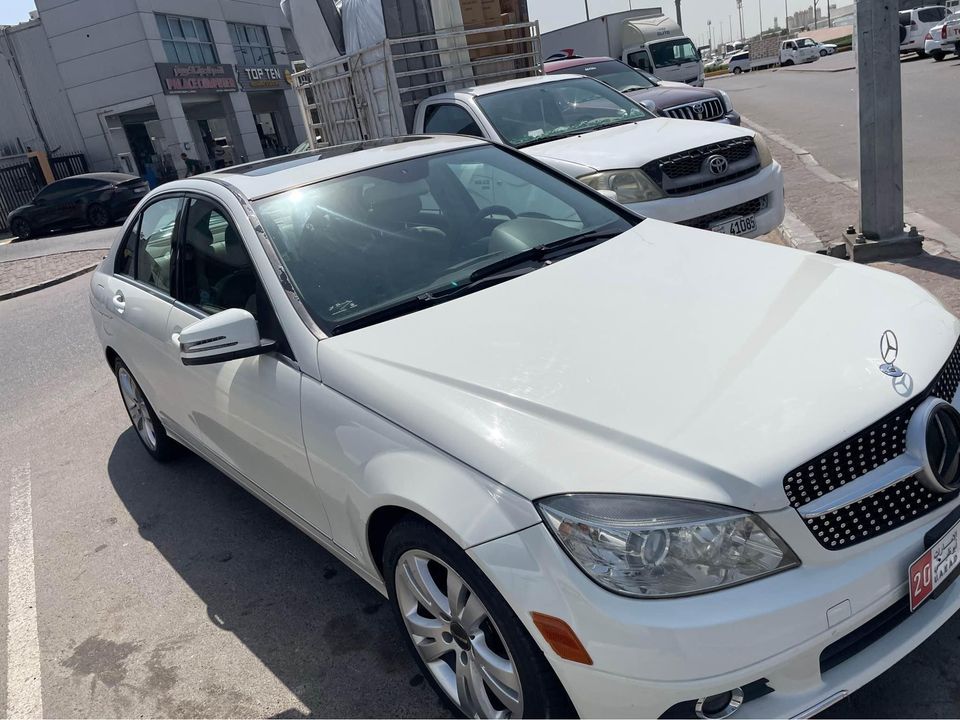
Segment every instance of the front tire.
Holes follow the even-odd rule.
[[[789,67],[794,65],[794,61],[792,59],[788,59],[788,60],[781,64],[785,67]]]
[[[87,211],[87,218],[89,223],[95,228],[103,228],[110,224],[111,218],[109,213],[103,205],[97,204],[92,204]]]
[[[152,407],[145,397],[129,369],[118,357],[114,367],[122,399],[134,428],[145,449],[157,462],[166,462],[176,455],[176,445],[167,435],[163,426]]]
[[[820,53],[819,52],[821,58],[825,57],[829,54],[827,50],[821,50]]]
[[[733,73],[734,75],[738,75],[742,73],[743,72],[742,68],[738,67],[736,67],[735,69],[734,67]]]
[[[532,718],[575,717],[575,710],[543,654],[501,595],[471,559],[451,539],[421,519],[405,519],[389,533],[384,547],[383,568],[391,604],[419,669],[450,708],[461,717]]]
[[[11,223],[10,228],[12,234],[22,240],[31,238],[32,233],[32,229],[28,221],[22,218],[14,218]]]

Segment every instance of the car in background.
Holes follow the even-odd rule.
[[[819,43],[818,41],[817,46],[818,50],[821,57],[826,57],[826,56],[835,54],[837,50],[837,45],[830,43]]]
[[[103,359],[114,374],[132,427],[115,442],[126,458],[136,440],[159,462],[185,445],[324,546],[381,595],[395,621],[397,640],[375,645],[375,657],[395,665],[401,643],[412,653],[418,669],[458,718],[778,718],[814,716],[887,670],[942,627],[960,608],[958,512],[960,416],[952,403],[960,381],[960,323],[928,291],[899,275],[777,245],[724,237],[640,217],[515,150],[476,139],[449,136],[392,139],[323,150],[310,160],[288,156],[171,182],[147,196],[90,280],[91,309]],[[317,597],[317,614],[296,618],[309,626],[338,611],[365,638],[384,629],[355,623],[357,607],[332,608]],[[190,523],[165,504],[162,474],[146,472],[156,509],[173,528]],[[514,218],[488,203],[490,181],[509,189]],[[256,583],[228,587],[233,608],[257,602]],[[198,602],[183,623],[208,622],[209,607]],[[327,633],[325,653],[348,649],[341,633]],[[300,663],[300,647],[277,649],[285,662]],[[144,577],[142,592],[164,592],[157,580]],[[279,612],[258,619],[265,638]],[[949,624],[936,642],[950,642],[956,630]],[[152,549],[150,532],[130,541]],[[212,662],[209,674],[233,670]]]
[[[925,37],[924,49],[926,54],[932,57],[937,62],[942,61],[948,53],[960,54],[960,12],[954,12],[947,16],[944,22],[930,29]]]
[[[721,90],[662,80],[650,74],[631,67],[620,61],[607,57],[568,59],[545,63],[544,69],[547,75],[562,74],[580,74],[600,80],[656,113],[670,118],[715,121],[735,125],[740,125],[740,115],[734,110],[729,96]]]
[[[915,52],[921,58],[926,57],[925,42],[926,35],[934,27],[942,23],[948,15],[948,9],[940,4],[936,6],[929,6],[900,11],[899,15],[900,35],[900,54]]]
[[[750,71],[752,67],[750,55],[749,51],[735,53],[729,58],[728,65],[729,72],[735,75]]]
[[[7,224],[14,236],[25,239],[50,231],[88,227],[100,228],[125,220],[129,213],[149,190],[149,186],[143,178],[121,173],[103,172],[76,175],[51,183],[39,191],[30,203],[16,208],[7,216]]]
[[[595,78],[572,75],[549,75],[478,86],[432,96],[420,103],[413,123],[417,134],[457,134],[477,136],[516,148],[644,216],[728,234],[755,237],[768,233],[782,222],[784,215],[783,179],[780,165],[775,162],[763,137],[754,131],[717,122],[703,122],[661,117]],[[503,215],[518,214],[514,188],[493,178],[477,178],[478,187],[483,187],[491,206]]]
[[[814,40],[810,38],[801,37],[796,39],[785,40],[781,43],[780,56],[780,66],[789,66],[817,61],[821,57],[818,45]]]

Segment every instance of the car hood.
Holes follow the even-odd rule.
[[[752,131],[720,123],[697,122],[665,118],[655,118],[648,120],[603,129],[522,148],[523,152],[554,165],[559,162],[573,163],[596,170],[636,168],[661,157],[700,146],[741,137],[753,137]]]
[[[498,285],[416,313],[319,342],[318,359],[324,383],[529,499],[567,492],[643,493],[702,499],[762,512],[787,506],[781,478],[789,471],[879,418],[925,388],[945,362],[960,333],[960,323],[927,292],[899,275],[792,249],[646,220],[627,233],[575,256]],[[899,336],[899,364],[910,376],[901,386],[878,370],[880,337],[889,328]]]
[[[689,85],[681,83],[674,83],[668,84],[664,83],[657,87],[624,93],[635,102],[648,101],[653,102],[658,109],[673,107],[679,105],[712,99],[719,99],[719,93],[708,89],[695,88]]]

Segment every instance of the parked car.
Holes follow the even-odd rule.
[[[819,43],[818,41],[817,46],[818,50],[821,57],[826,57],[826,56],[835,54],[837,50],[837,45],[830,43]]]
[[[926,34],[934,27],[943,22],[948,14],[947,8],[940,5],[935,6],[929,6],[900,11],[899,15],[900,33],[900,54],[915,52],[922,58],[926,57],[925,42]]]
[[[715,122],[702,122],[660,117],[594,78],[569,75],[554,75],[495,83],[436,95],[420,103],[414,121],[415,133],[452,133],[472,135],[507,144],[528,154],[606,194],[644,216],[753,238],[771,231],[783,221],[784,213],[782,172],[761,136],[751,130]],[[511,189],[494,183],[488,186],[492,204],[510,207]]]
[[[750,53],[750,51],[736,53],[731,56],[728,62],[728,68],[731,73],[738,75],[744,72],[749,72],[752,68]]]
[[[816,61],[820,59],[820,51],[816,42],[810,38],[798,38],[782,41],[780,52],[780,64],[783,66],[789,66]]]
[[[942,61],[948,53],[960,54],[960,12],[949,14],[942,23],[933,27],[925,37],[924,49],[926,54],[932,57],[937,62]]]
[[[810,717],[861,687],[917,647],[960,610],[960,584],[950,584],[958,557],[960,415],[951,403],[960,381],[960,323],[930,294],[902,276],[780,246],[718,236],[640,217],[515,150],[471,138],[421,137],[326,149],[314,159],[284,157],[168,183],[146,197],[91,280],[91,304],[98,335],[138,439],[153,458],[164,461],[182,444],[195,451],[307,533],[385,596],[421,672],[457,713],[469,717]],[[514,208],[488,207],[489,183],[511,187]]]
[[[149,186],[142,178],[126,174],[104,172],[77,175],[51,183],[39,191],[30,203],[16,208],[7,216],[7,224],[14,236],[24,239],[56,229],[71,229],[88,226],[101,228],[115,222],[122,221],[149,190]]]
[[[710,88],[699,88],[684,83],[664,81],[654,76],[631,67],[620,61],[605,57],[564,59],[544,64],[545,74],[580,74],[600,80],[656,113],[667,117],[725,122],[734,125],[740,125],[740,115],[734,110],[729,96],[721,90]]]

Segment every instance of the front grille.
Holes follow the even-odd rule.
[[[698,120],[715,120],[725,117],[725,112],[723,104],[719,99],[712,99],[704,101],[691,103],[662,109],[662,114],[668,117],[679,119]]]
[[[828,646],[820,654],[820,670],[821,674],[825,673],[843,663],[882,638],[910,616],[909,597],[904,597],[867,622]]]
[[[870,426],[796,468],[784,477],[783,485],[788,501],[794,508],[798,508],[858,478],[905,453],[907,426],[916,408],[930,396],[952,401],[960,381],[960,342],[958,342],[944,366],[928,388]],[[945,495],[927,490],[916,477],[910,477],[878,493],[826,514],[804,520],[820,544],[830,550],[837,550],[865,541],[915,520],[954,498],[957,494]]]
[[[745,137],[704,146],[668,156],[649,162],[641,168],[667,195],[683,195],[713,187],[728,184],[746,176],[756,173],[760,168],[760,161],[752,138]],[[706,167],[706,160],[714,155],[720,155],[728,161],[729,168],[726,174],[714,176]]]
[[[763,196],[747,202],[712,213],[694,218],[690,220],[680,222],[679,224],[700,229],[708,229],[720,222],[727,219],[748,215],[755,214],[767,208],[769,202],[767,194]]]

